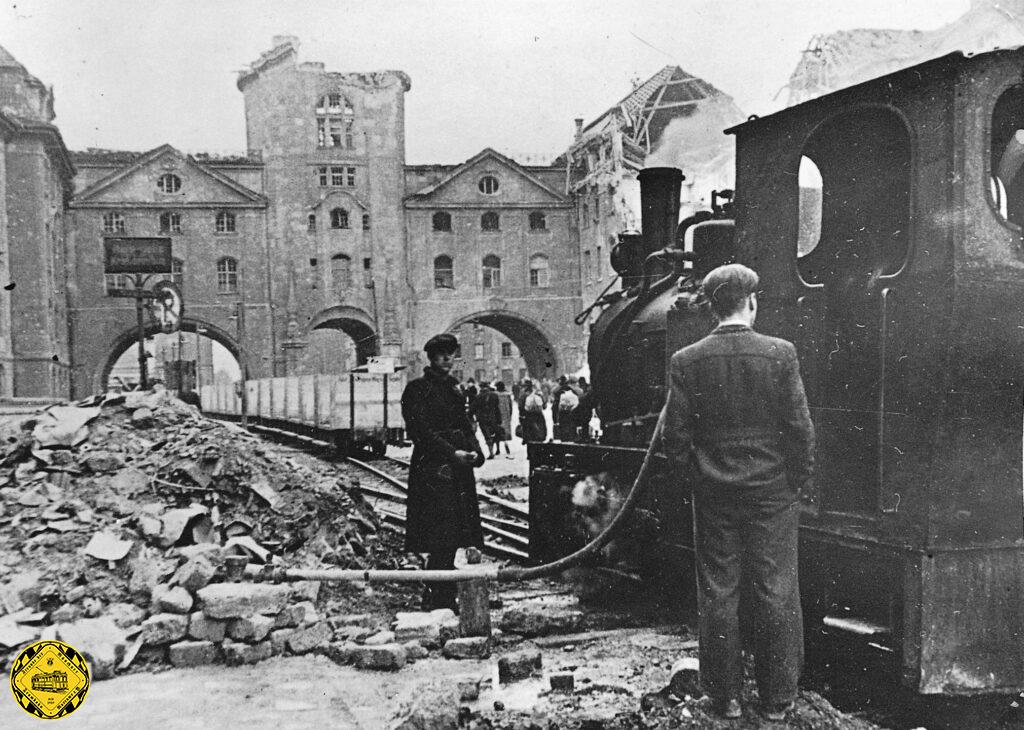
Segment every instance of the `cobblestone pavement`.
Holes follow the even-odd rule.
[[[126,675],[93,684],[83,706],[72,715],[50,725],[23,712],[16,704],[6,679],[0,695],[0,728],[15,730],[51,727],[67,730],[221,730],[230,728],[288,730],[323,728],[351,728],[373,730],[390,726],[388,720],[401,705],[415,696],[423,681],[449,677],[452,683],[478,677],[488,670],[487,663],[472,661],[452,662],[441,659],[424,659],[396,673],[361,671],[332,663],[324,657],[311,655],[272,659],[253,666],[227,667],[222,665]]]

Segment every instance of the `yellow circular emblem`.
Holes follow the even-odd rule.
[[[36,642],[20,652],[13,664],[10,677],[12,690],[19,705],[27,712],[41,719],[57,719],[72,713],[83,703],[90,686],[90,672],[84,657],[74,648],[62,642],[49,640]]]

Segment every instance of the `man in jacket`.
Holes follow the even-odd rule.
[[[454,335],[442,334],[431,338],[424,347],[430,364],[422,377],[410,381],[403,392],[401,403],[407,433],[414,444],[409,473],[405,547],[408,552],[428,553],[427,570],[453,569],[455,554],[459,547],[484,547],[473,469],[483,464],[484,458],[457,382],[450,374],[458,344]],[[427,588],[423,598],[424,610],[439,608],[457,608],[455,583],[435,583]]]
[[[782,719],[794,702],[803,659],[803,635],[797,571],[799,495],[808,486],[813,466],[814,435],[794,347],[790,342],[756,333],[752,329],[757,313],[758,274],[743,265],[730,264],[711,271],[701,285],[718,323],[709,336],[675,353],[670,362],[670,389],[663,415],[662,443],[675,473],[688,474],[693,490],[702,685],[722,715],[739,718],[742,671],[738,607],[740,593],[749,591],[753,612],[755,672],[763,713],[770,719]]]

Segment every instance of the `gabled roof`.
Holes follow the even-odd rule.
[[[448,174],[438,181],[419,190],[409,195],[407,199],[429,196],[444,187],[471,167],[489,157],[495,159],[512,169],[518,174],[560,201],[566,201],[566,196],[562,193],[551,188],[534,175],[527,169],[510,158],[488,147],[466,161],[453,168]]]
[[[187,164],[198,169],[203,173],[229,189],[256,207],[263,207],[268,203],[265,197],[189,155],[184,155],[169,144],[164,144],[139,156],[130,164],[102,178],[83,190],[75,196],[72,205],[88,204],[90,200],[168,153],[172,154],[186,161]]]
[[[0,68],[16,68],[26,72],[25,67],[12,56],[7,50],[0,46]]]

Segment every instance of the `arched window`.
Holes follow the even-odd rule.
[[[534,211],[529,214],[529,227],[531,231],[546,231],[546,214],[541,211]]]
[[[181,233],[181,218],[180,213],[174,212],[165,212],[160,214],[159,219],[159,229],[161,234],[177,233]]]
[[[177,175],[170,173],[165,173],[158,178],[157,183],[158,190],[163,193],[176,193],[180,190],[181,184],[181,179]]]
[[[454,280],[453,261],[451,257],[446,255],[439,255],[434,260],[434,287],[441,289],[454,289]]]
[[[316,214],[309,214],[307,217],[307,232],[311,233],[315,233],[317,228],[316,223]]]
[[[481,217],[481,230],[486,231],[499,231],[500,222],[499,213],[492,211],[486,211]]]
[[[344,254],[337,254],[331,257],[331,271],[333,290],[337,299],[342,299],[348,292],[351,288],[352,284],[351,258]]]
[[[238,263],[236,259],[229,257],[223,257],[217,261],[216,267],[217,273],[217,287],[218,293],[225,294],[236,293],[238,290]]]
[[[362,215],[362,230],[366,231],[370,230],[370,216],[367,212]]]
[[[336,208],[330,211],[331,227],[333,229],[349,229],[349,216],[348,211],[342,208]]]
[[[549,264],[548,257],[542,254],[538,254],[531,257],[529,264],[529,286],[534,287],[541,288],[549,286]]]
[[[111,212],[103,214],[102,221],[104,233],[126,233],[126,224],[124,216],[120,213],[116,212]]]
[[[317,143],[319,147],[332,147],[353,149],[354,110],[350,102],[339,93],[330,93],[320,97],[316,105],[317,128]]]
[[[452,219],[450,213],[441,211],[434,213],[432,217],[432,227],[433,231],[448,232],[452,231]]]
[[[236,229],[236,217],[234,213],[225,211],[217,212],[215,224],[215,229],[217,233],[233,233]]]
[[[497,193],[499,188],[499,181],[494,175],[486,175],[479,180],[478,187],[481,192],[485,194],[492,195]]]
[[[501,284],[501,261],[499,257],[493,254],[490,254],[484,257],[482,270],[483,276],[483,287],[488,288],[499,287]]]
[[[180,288],[183,284],[184,279],[183,274],[184,265],[182,260],[178,258],[172,258],[170,276],[170,280]]]

